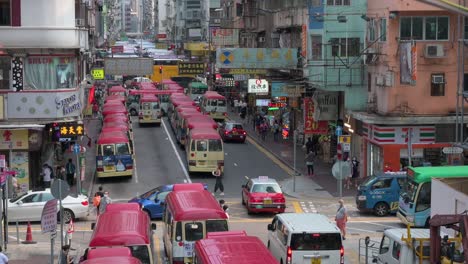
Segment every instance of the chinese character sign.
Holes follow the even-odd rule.
[[[307,134],[327,134],[328,132],[328,121],[318,121],[314,120],[313,115],[314,117],[315,107],[312,98],[304,98],[304,133]]]
[[[255,94],[262,93],[268,93],[269,89],[269,85],[267,80],[263,79],[249,79],[248,82],[248,93],[257,93]]]
[[[29,147],[28,135],[28,131],[27,129],[21,130],[17,130],[1,129],[0,132],[0,138],[1,136],[0,145],[0,149],[10,149],[10,147],[13,149],[28,149]]]

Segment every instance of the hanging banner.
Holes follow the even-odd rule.
[[[11,170],[15,171],[16,173],[17,183],[22,192],[27,192],[29,189],[29,163],[28,152],[13,152],[13,155],[11,161]]]
[[[308,25],[304,24],[302,26],[301,43],[302,41],[301,50],[301,55],[302,57],[307,58],[307,26]]]
[[[411,42],[404,42],[400,44],[400,84],[409,84],[414,85],[416,80],[416,68],[417,60],[416,45],[413,46]]]
[[[312,98],[306,97],[308,98],[304,98],[304,134],[327,134],[328,132],[328,121],[315,121],[313,117],[315,109],[314,104]]]

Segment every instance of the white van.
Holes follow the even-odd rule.
[[[344,264],[344,252],[341,235],[338,227],[325,216],[320,214],[308,213],[282,213],[275,216],[271,224],[268,225],[268,241],[267,246],[271,252],[280,263],[285,264],[308,264],[312,263],[331,264]]]

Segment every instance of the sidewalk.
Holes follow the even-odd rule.
[[[335,197],[339,197],[338,190],[337,180],[333,177],[331,172],[332,164],[324,163],[319,155],[314,163],[314,171],[315,175],[312,177],[307,176],[307,168],[305,162],[305,151],[300,145],[296,145],[296,169],[301,175],[296,177],[295,191],[294,188],[294,182],[293,178],[286,180],[282,183],[282,187],[285,193],[292,197],[308,199],[317,198],[327,199]],[[247,132],[247,136],[249,137],[259,145],[269,152],[293,171],[294,165],[294,146],[292,136],[286,140],[280,138],[279,142],[274,142],[272,133],[269,134],[264,142],[254,130],[252,122],[248,123],[246,118],[244,122],[244,128]],[[343,187],[342,191],[343,197],[350,198],[356,196],[356,188],[347,189]],[[237,113],[230,111],[228,114],[230,119],[237,122],[243,123],[242,120]]]

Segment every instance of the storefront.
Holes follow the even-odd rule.
[[[408,149],[410,146],[411,152],[411,160],[413,166],[429,166],[440,165],[441,159],[442,148],[452,145],[448,143],[435,143],[435,126],[391,126],[375,125],[363,123],[363,149],[366,159],[366,163],[364,175],[372,175],[384,171],[400,171],[409,165],[409,160]]]

